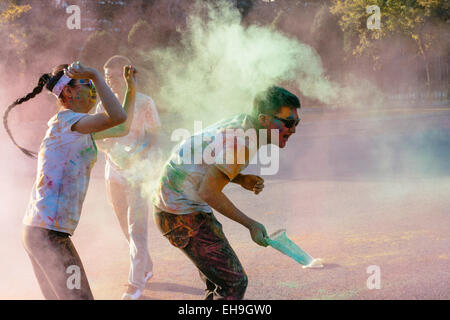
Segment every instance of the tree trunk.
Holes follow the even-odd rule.
[[[417,41],[418,45],[420,54],[423,60],[425,65],[426,79],[426,94],[427,98],[429,98],[431,94],[431,84],[430,73],[429,62],[422,44],[421,36],[419,35],[418,34]]]

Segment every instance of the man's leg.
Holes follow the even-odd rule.
[[[28,254],[36,277],[42,293],[45,299],[48,300],[58,300],[58,297],[54,291],[51,285],[51,283],[47,278],[44,271],[40,266],[38,262],[35,260],[31,254]]]
[[[132,188],[128,185],[127,192],[129,206],[128,211],[128,231],[130,238],[130,260],[131,266],[129,276],[129,283],[137,288],[142,290],[145,288],[146,282],[145,277],[148,272],[153,272],[153,264],[148,251],[148,211],[149,209],[147,199],[142,196],[140,188]]]
[[[123,233],[129,242],[128,221],[128,203],[126,194],[125,190],[125,183],[121,180],[110,177],[110,178],[106,180],[106,187],[108,198],[111,204],[116,215]]]
[[[200,277],[205,284],[206,286],[204,299],[207,300],[214,300],[214,298],[216,293],[217,285],[212,282],[199,270],[199,273]]]
[[[188,245],[183,250],[186,254],[202,273],[206,277],[209,282],[216,285],[214,299],[239,300],[243,299],[248,282],[247,277],[239,260],[234,251],[231,247],[222,230],[222,226],[215,218],[212,214],[206,223],[201,226],[196,234],[192,236]]]
[[[215,218],[213,214],[202,214],[176,215],[164,212],[156,212],[154,215],[155,221],[163,233],[169,240],[171,244],[182,250],[197,267],[207,280],[207,290],[213,288],[212,284],[216,285],[215,298],[222,299],[243,299],[247,285],[247,277],[240,262],[225,236],[222,230],[222,226]]]

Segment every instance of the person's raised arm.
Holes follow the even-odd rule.
[[[100,73],[93,68],[83,66],[80,62],[70,65],[68,69],[64,71],[67,76],[76,79],[89,79],[93,81],[99,96],[105,108],[105,112],[103,113],[92,115],[88,115],[76,123],[71,129],[84,134],[88,134],[98,132],[113,127],[126,121],[127,116],[116,97],[107,85]]]
[[[135,104],[136,96],[136,90],[137,84],[136,75],[137,71],[134,67],[130,66],[124,66],[124,78],[126,82],[126,91],[123,103],[123,109],[127,116],[127,118],[125,122],[117,126],[104,131],[98,132],[93,135],[94,139],[99,140],[109,138],[120,137],[125,136],[129,133],[134,117]]]

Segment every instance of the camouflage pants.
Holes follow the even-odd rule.
[[[23,231],[23,243],[31,261],[33,269],[44,297],[48,300],[92,300],[93,296],[80,258],[68,234],[37,227],[24,226]]]
[[[184,215],[177,215],[161,211],[155,208],[154,211],[154,220],[160,230],[172,245],[183,251],[199,270],[200,276],[206,285],[206,294],[205,299],[230,300],[238,300],[243,299],[247,285],[247,277],[239,260],[225,236],[222,229],[222,225],[216,219],[212,213],[205,213],[201,212]]]

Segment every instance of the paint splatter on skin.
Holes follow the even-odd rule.
[[[287,128],[280,120],[274,119],[268,128],[269,130],[274,129],[278,130],[279,134],[279,147],[282,148],[286,147],[287,142],[291,135],[295,134],[296,130],[296,127],[291,128]],[[280,118],[286,119],[290,119],[294,120],[299,119],[298,113],[297,109],[293,109],[289,107],[284,106],[276,116]],[[270,141],[270,135],[268,135]]]

